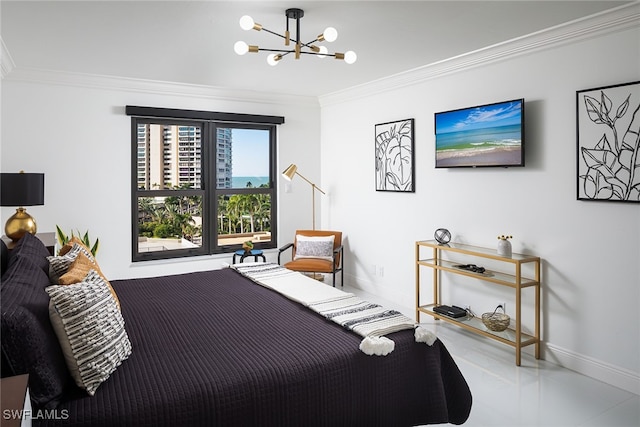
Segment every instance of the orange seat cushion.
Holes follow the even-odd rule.
[[[294,271],[315,272],[320,272],[331,273],[333,270],[333,262],[327,260],[315,258],[303,258],[291,261],[284,264],[284,267]]]

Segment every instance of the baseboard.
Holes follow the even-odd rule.
[[[544,355],[544,359],[566,368],[619,388],[635,394],[640,395],[640,376],[636,373],[607,363],[590,357],[575,353],[546,342]]]
[[[636,373],[581,354],[578,354],[547,342],[542,342],[543,354],[543,359],[579,373],[635,394],[640,395],[640,375]],[[402,304],[398,299],[398,295],[386,295],[384,288],[376,287],[374,283],[369,281],[360,279],[354,276],[349,276],[349,285],[378,296],[385,299]],[[530,347],[526,347],[523,351],[527,352]]]

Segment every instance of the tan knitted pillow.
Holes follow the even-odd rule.
[[[103,279],[108,286],[117,305],[120,309],[120,303],[116,293],[109,282],[101,271],[96,261],[93,261],[84,254],[84,252],[79,252],[77,257],[71,264],[67,272],[60,277],[59,282],[60,285],[70,285],[84,281],[89,272],[93,269]]]

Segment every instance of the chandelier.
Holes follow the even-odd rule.
[[[286,19],[286,30],[284,35],[272,31],[265,28],[260,24],[256,23],[250,16],[246,15],[241,18],[239,22],[242,29],[246,31],[253,30],[260,31],[264,31],[284,39],[284,46],[288,47],[294,44],[292,48],[273,49],[265,48],[261,48],[256,45],[249,45],[243,41],[235,42],[234,49],[238,55],[243,55],[249,52],[255,53],[260,51],[271,52],[275,52],[268,55],[267,62],[273,66],[277,65],[282,58],[290,54],[294,54],[295,59],[299,59],[301,54],[308,54],[323,58],[329,56],[339,60],[343,60],[348,64],[352,64],[357,60],[357,55],[352,51],[348,51],[344,53],[329,53],[327,47],[320,45],[320,46],[313,44],[325,41],[332,42],[336,40],[338,35],[337,30],[332,27],[327,27],[322,34],[318,35],[315,39],[307,43],[302,42],[300,34],[300,20],[304,15],[304,11],[296,8],[290,8],[285,11]],[[295,19],[296,29],[296,39],[290,38],[289,23],[290,19]]]

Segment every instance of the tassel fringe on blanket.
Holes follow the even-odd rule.
[[[363,337],[359,347],[362,352],[368,355],[384,356],[392,352],[395,346],[394,341],[384,336],[393,332],[409,329],[415,329],[414,334],[416,342],[421,342],[431,346],[437,338],[435,334],[423,327],[417,325],[409,318],[394,310],[388,310],[377,304],[370,303],[359,298],[353,294],[325,285],[302,274],[272,263],[246,263],[232,265],[235,270],[259,284],[273,290],[294,301],[298,302],[328,319],[354,332]]]

